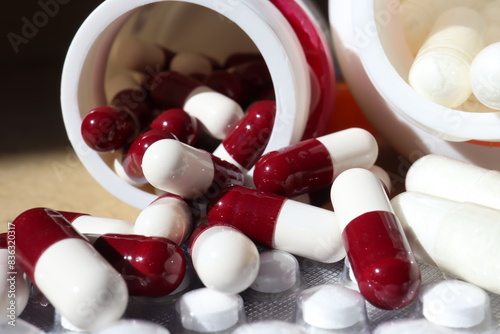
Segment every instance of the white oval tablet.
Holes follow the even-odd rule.
[[[241,297],[236,294],[226,294],[207,288],[200,288],[189,292],[183,295],[177,302],[177,312],[179,313],[182,326],[186,329],[205,333],[226,330],[237,324],[243,314],[243,302]]]
[[[307,324],[314,327],[326,329],[340,329],[350,327],[366,319],[366,313],[365,300],[359,292],[353,290],[340,285],[332,284],[327,284],[314,287],[303,291],[298,299],[298,306],[302,313],[303,321]]]
[[[457,328],[469,328],[478,325],[485,319],[487,310],[489,309],[489,298],[485,291],[475,285],[465,282],[457,280],[446,280],[427,286],[422,290],[420,298],[423,305],[423,314],[426,319],[436,324],[448,327]]]
[[[298,279],[299,265],[297,259],[289,253],[277,250],[270,250],[259,253],[260,265],[257,277],[256,278],[250,288],[256,291],[266,293],[279,293],[291,289],[297,283]]]

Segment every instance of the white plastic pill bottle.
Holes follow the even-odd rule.
[[[87,147],[81,136],[81,120],[93,108],[107,104],[105,93],[106,81],[117,69],[113,59],[113,50],[119,40],[131,36],[139,38],[145,42],[161,46],[175,52],[187,51],[201,53],[223,63],[227,57],[235,53],[258,52],[262,55],[272,79],[277,106],[277,116],[266,152],[280,148],[305,138],[320,135],[326,130],[329,116],[333,109],[335,75],[329,31],[313,4],[306,0],[107,0],[94,10],[78,30],[69,48],[63,69],[61,88],[61,100],[64,123],[71,143],[76,153],[90,174],[106,189],[124,202],[141,209],[153,201],[158,196],[149,185],[138,187],[125,182],[113,170],[114,154],[100,154]]]
[[[403,156],[411,162],[426,154],[433,153],[444,155],[470,162],[488,169],[500,169],[500,112],[467,112],[460,108],[452,109],[441,106],[422,97],[408,84],[408,73],[414,58],[414,53],[410,52],[402,26],[403,18],[403,6],[413,6],[408,9],[413,17],[414,28],[431,24],[431,17],[435,14],[430,6],[437,4],[444,5],[449,4],[468,6],[474,6],[482,1],[473,0],[439,1],[429,0],[329,0],[329,16],[336,55],[344,77],[358,103],[369,120],[380,134]]]

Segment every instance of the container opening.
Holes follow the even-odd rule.
[[[162,70],[167,70],[169,66],[158,64],[154,61],[164,56],[166,52],[171,53],[170,63],[173,67],[172,59],[181,53],[200,56],[212,65],[211,71],[230,71],[244,62],[261,63],[259,69],[263,69],[265,74],[270,75],[266,65],[257,47],[246,33],[232,21],[223,15],[224,9],[219,12],[196,4],[177,1],[163,1],[142,6],[128,12],[110,24],[96,40],[86,60],[85,69],[80,78],[78,98],[80,112],[82,119],[91,109],[101,106],[109,105],[116,93],[132,84],[141,85],[145,77]],[[206,69],[205,63],[188,63],[194,59],[188,57],[184,62],[180,61],[177,66],[184,70],[195,69],[193,74],[185,74],[204,83],[208,75],[196,72],[196,68]],[[122,152],[117,151],[112,153],[102,153],[98,155],[110,169],[115,170],[115,165]],[[220,141],[205,135],[202,135],[196,146],[209,151],[213,150]],[[274,98],[274,93],[272,85],[261,96],[265,98]],[[153,193],[154,189],[148,184],[135,186],[142,190]],[[245,101],[237,101],[244,111],[252,101],[247,98]],[[129,67],[131,62],[141,66],[144,70]],[[163,109],[153,106],[155,114],[159,114]],[[140,101],[145,96],[137,96]]]

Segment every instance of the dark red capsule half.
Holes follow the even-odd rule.
[[[324,145],[316,139],[310,139],[281,149],[267,153],[259,159],[255,166],[253,177],[256,188],[262,191],[284,196],[289,198],[320,189],[331,184],[334,176],[334,169],[333,162],[328,151]]]
[[[95,249],[121,274],[127,284],[129,294],[135,296],[158,297],[164,296],[174,291],[180,284],[184,278],[186,267],[184,254],[178,245],[168,239],[159,237],[150,237],[135,235],[106,234],[98,238],[94,244]]]
[[[82,137],[87,145],[94,150],[100,152],[111,152],[121,148],[129,142],[138,129],[138,125],[128,112],[107,106],[94,108],[82,119],[81,130]]]
[[[363,214],[354,219],[347,225],[342,234],[344,245],[361,293],[370,303],[377,307],[390,310],[402,308],[414,301],[418,294],[421,281],[420,270],[411,250],[403,235],[396,217],[393,213],[385,211],[372,211]]]

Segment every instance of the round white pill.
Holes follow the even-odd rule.
[[[242,298],[236,294],[226,294],[207,288],[200,288],[189,292],[183,295],[177,302],[177,312],[179,313],[182,326],[186,329],[201,332],[214,332],[228,329],[237,324],[240,318],[244,316]]]
[[[242,325],[232,332],[232,334],[306,334],[307,332],[300,326],[289,323],[283,321],[273,320],[266,321],[261,321],[249,324]]]
[[[484,290],[476,286],[469,283],[457,280],[447,280],[429,285],[422,290],[420,298],[422,305],[422,310],[424,317],[433,323],[447,327],[458,328],[469,328],[478,325],[485,319],[487,310],[489,309],[489,298]]]
[[[366,319],[366,312],[365,301],[361,294],[358,292],[343,286],[334,284],[327,284],[314,287],[303,291],[298,298],[298,308],[302,313],[302,318],[305,323],[314,327],[326,329],[340,329],[350,327]]]
[[[444,327],[438,326],[430,322],[426,319],[399,319],[383,323],[375,328],[372,334],[450,334],[454,333],[451,329]]]
[[[496,110],[500,110],[500,42],[496,42],[486,47],[479,52],[471,63],[470,72],[470,82],[472,91],[478,100],[485,105]]]
[[[270,250],[259,253],[260,263],[258,274],[250,288],[256,291],[266,293],[279,293],[290,289],[295,286],[298,280],[299,265],[297,259],[289,253],[277,250]]]
[[[116,322],[111,325],[97,331],[93,332],[93,334],[135,334],[139,333],[144,334],[170,334],[170,331],[163,327],[154,323],[142,320],[121,320]]]

